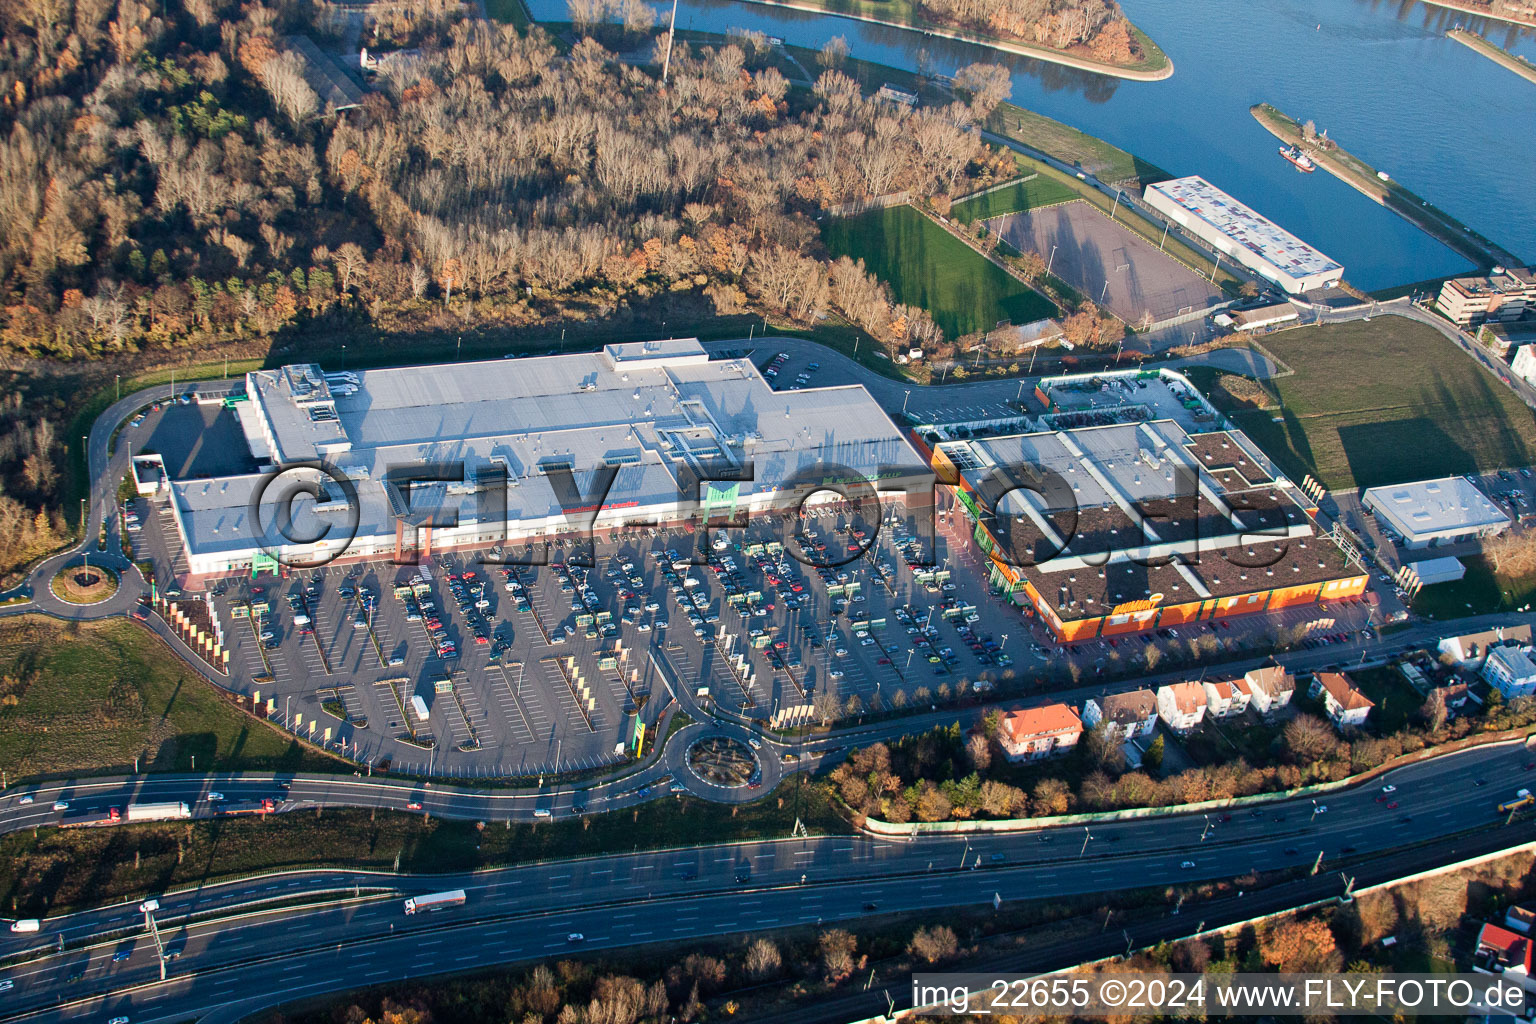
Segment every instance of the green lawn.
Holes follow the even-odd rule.
[[[142,770],[190,770],[219,770],[340,770],[344,763],[308,751],[284,734],[240,712],[144,629],[125,620],[70,625],[33,616],[0,622],[0,764],[12,782],[28,776],[101,773],[130,770],[137,755]]]
[[[822,238],[833,255],[862,258],[870,272],[889,284],[897,301],[926,309],[950,340],[993,328],[1001,320],[1023,325],[1058,313],[1048,300],[1004,272],[914,209],[903,206],[825,221]]]
[[[1050,178],[1036,176],[958,203],[951,210],[954,218],[966,223],[1065,202],[1078,198],[1076,191]]]
[[[532,21],[522,0],[486,0],[486,7],[487,13],[492,20],[512,25],[521,31],[525,31],[532,25]]]
[[[1079,129],[1010,103],[1002,103],[988,117],[984,126],[992,132],[1012,139],[1057,158],[1107,182],[1115,182],[1134,178],[1146,182],[1173,177],[1166,171]]]
[[[1536,419],[1513,394],[1430,326],[1384,315],[1370,321],[1289,330],[1263,338],[1261,343],[1296,373],[1266,383],[1279,401],[1280,409],[1233,411],[1237,423],[1295,478],[1310,472],[1329,488],[1366,487],[1536,463]]]
[[[749,806],[734,807],[682,798],[651,801],[635,809],[595,815],[581,821],[513,825],[432,819],[404,812],[355,810],[301,811],[265,818],[70,830],[47,829],[13,833],[0,840],[0,906],[5,912],[41,915],[255,872],[325,865],[425,873],[465,871],[545,859],[785,836],[792,832],[797,807],[792,784]],[[798,809],[801,820],[813,834],[846,834],[850,829],[834,811],[823,784],[807,782]]]
[[[1501,577],[1495,573],[1485,557],[1476,556],[1462,558],[1466,573],[1462,580],[1435,584],[1422,588],[1413,600],[1413,611],[1430,618],[1449,619],[1515,609],[1536,600],[1536,577]]]
[[[1349,676],[1357,686],[1376,706],[1370,713],[1369,727],[1379,735],[1388,735],[1412,725],[1424,702],[1424,697],[1415,690],[1396,667],[1379,667],[1348,671]]]

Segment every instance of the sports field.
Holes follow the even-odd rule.
[[[1277,408],[1233,410],[1231,416],[1296,480],[1309,471],[1329,488],[1366,487],[1536,463],[1536,418],[1509,390],[1431,327],[1391,315],[1372,320],[1290,330],[1264,337],[1261,344],[1296,372],[1264,383],[1277,400]]]
[[[822,231],[824,243],[833,255],[863,259],[869,271],[890,286],[897,302],[926,309],[950,340],[993,328],[1002,320],[1021,325],[1058,314],[1055,306],[910,207],[902,206],[825,221]]]
[[[996,190],[959,202],[952,207],[951,214],[955,219],[968,224],[978,219],[986,219],[1007,214],[1030,210],[1065,202],[1078,198],[1078,192],[1058,181],[1039,174],[1026,180],[1017,181]]]

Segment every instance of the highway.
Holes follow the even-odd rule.
[[[603,948],[850,919],[870,914],[1039,898],[1229,878],[1254,870],[1312,866],[1321,852],[1324,871],[1350,860],[1502,823],[1494,807],[1528,780],[1526,745],[1508,742],[1429,759],[1317,802],[1296,798],[1223,814],[1146,818],[996,836],[940,837],[903,841],[844,836],[773,840],[593,857],[432,878],[334,870],[293,873],[162,895],[157,921],[174,959],[162,984],[137,906],[125,903],[48,920],[39,934],[0,936],[0,957],[28,959],[0,972],[15,983],[4,1010],[25,1020],[60,1021],[85,1015],[128,1016],[137,1024],[188,1019],[232,1002],[252,1011],[251,999],[278,1001],[382,981]],[[400,896],[458,887],[470,895],[463,908],[406,918]],[[263,909],[251,903],[327,892],[344,899],[331,905]],[[1536,837],[1532,824],[1523,820],[1502,831],[1511,843]],[[368,779],[305,784],[347,786],[349,800],[370,792]],[[188,914],[217,911],[236,915],[189,922]],[[296,780],[288,799],[324,798],[301,790]],[[168,792],[175,780],[154,780]]]

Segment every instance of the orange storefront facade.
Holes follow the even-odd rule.
[[[1176,603],[1164,602],[1161,594],[1117,606],[1105,615],[1063,620],[1051,603],[1045,600],[1030,576],[1036,574],[1007,564],[998,556],[999,545],[984,522],[977,521],[974,534],[978,547],[987,555],[992,582],[1017,602],[1032,607],[1061,642],[1072,642],[1139,632],[1202,621],[1360,597],[1367,587],[1369,576],[1362,572],[1296,586],[1263,588],[1244,593]],[[961,481],[954,489],[961,505],[974,515],[975,499]]]

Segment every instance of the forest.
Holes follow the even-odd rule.
[[[919,0],[921,8],[936,19],[1064,51],[1082,49],[1095,59],[1112,64],[1127,64],[1142,57],[1142,49],[1118,5],[1111,0]]]
[[[976,126],[1007,93],[1005,77],[985,65],[963,70],[953,102],[911,108],[868,98],[831,52],[810,89],[792,89],[761,37],[697,48],[678,41],[662,85],[658,65],[620,62],[615,55],[666,43],[637,12],[628,25],[591,23],[562,38],[469,18],[461,5],[429,4],[370,17],[357,39],[383,55],[359,105],[335,110],[293,39],[307,35],[329,54],[343,51],[347,12],[298,0],[236,4],[227,0],[5,0],[0,16],[0,357],[13,372],[239,344],[250,355],[310,338],[401,339],[421,330],[490,330],[613,318],[633,304],[687,296],[724,315],[749,309],[798,325],[844,320],[895,351],[945,343],[926,311],[901,306],[857,261],[828,259],[815,224],[829,207],[898,191],[941,202],[1017,173],[1012,158],[984,143]],[[0,409],[0,544],[11,569],[59,539],[57,409]]]

